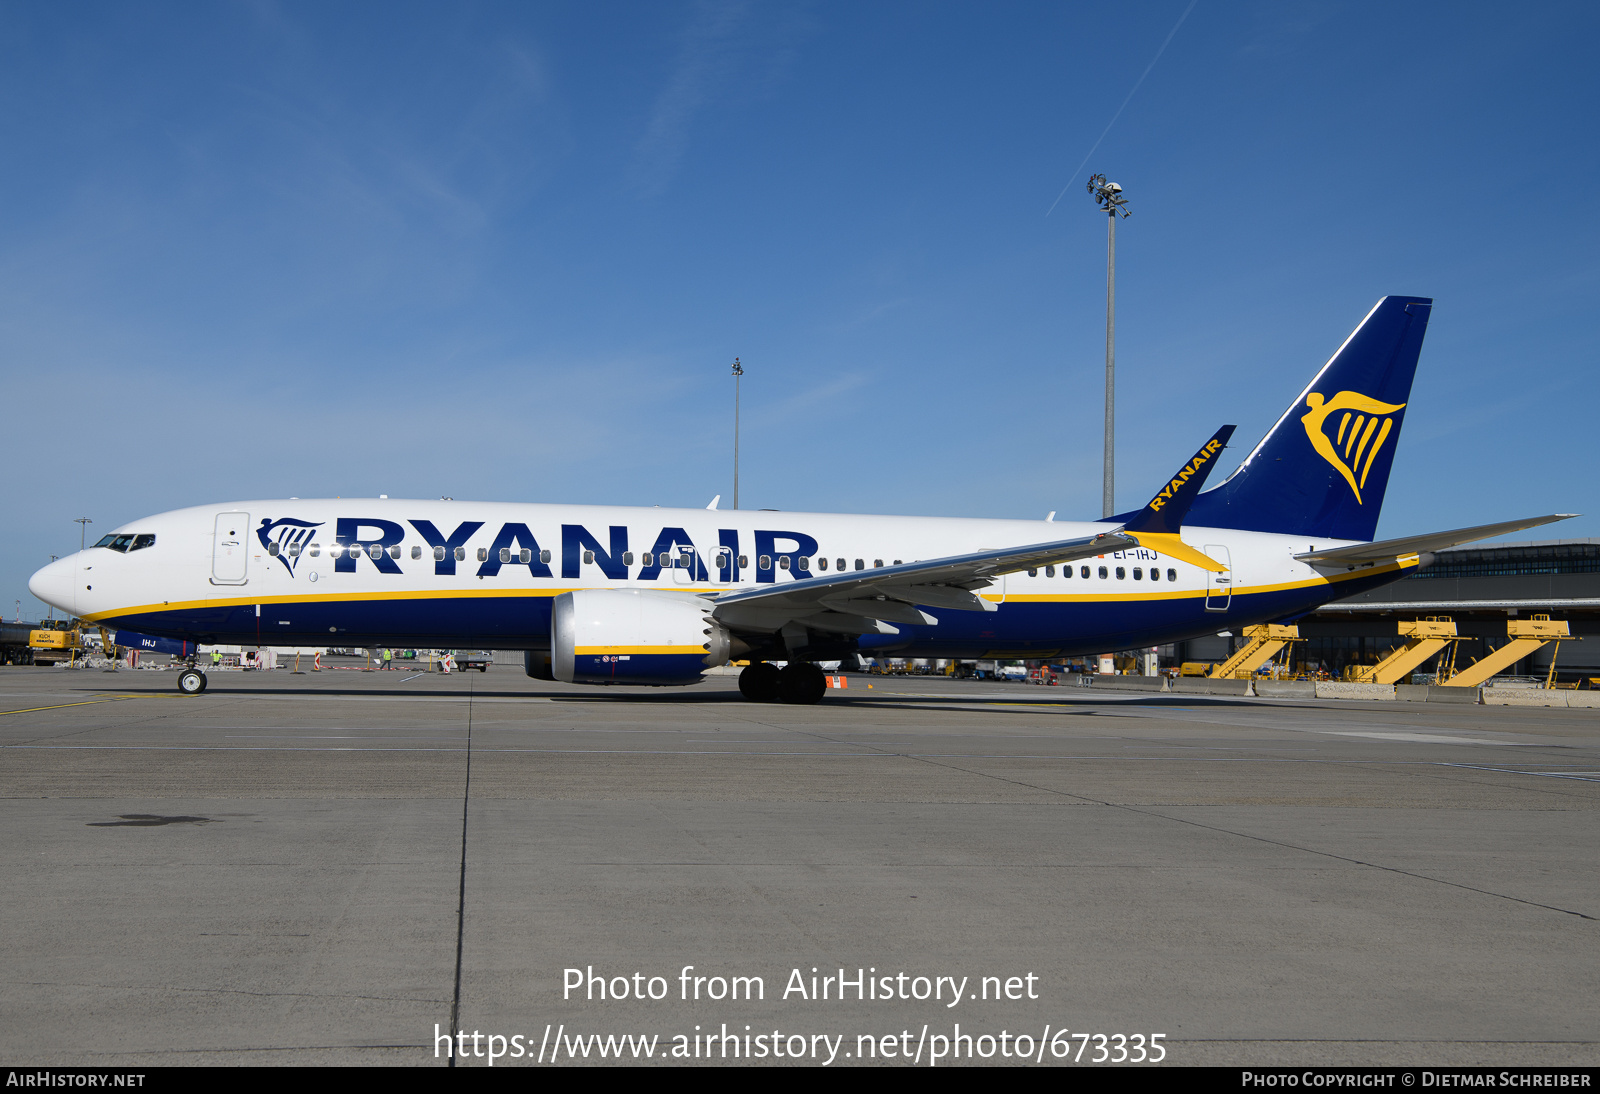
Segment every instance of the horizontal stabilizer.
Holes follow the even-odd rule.
[[[1297,554],[1295,560],[1317,564],[1351,564],[1386,561],[1395,558],[1435,551],[1458,545],[1486,539],[1571,518],[1578,514],[1556,514],[1486,525]]]

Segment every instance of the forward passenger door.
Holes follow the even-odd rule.
[[[211,582],[217,585],[242,585],[247,583],[249,514],[242,512],[226,512],[217,515],[214,528],[213,571]]]

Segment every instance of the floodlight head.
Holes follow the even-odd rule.
[[[1125,208],[1127,199],[1122,196],[1123,190],[1120,184],[1109,182],[1103,174],[1096,174],[1090,177],[1088,188],[1097,205],[1111,216],[1116,217],[1119,213],[1125,218],[1132,214]]]

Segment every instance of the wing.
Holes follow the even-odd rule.
[[[1442,549],[1568,519],[1578,514],[1555,514],[1500,523],[1355,545],[1294,555],[1296,560],[1319,565],[1350,565],[1380,562]]]
[[[713,614],[719,622],[736,629],[777,631],[794,622],[815,630],[847,634],[898,633],[892,623],[934,625],[938,621],[920,607],[969,611],[997,611],[997,605],[975,593],[1003,575],[1141,546],[1216,570],[1224,567],[1180,541],[1181,522],[1235,428],[1229,425],[1218,431],[1125,526],[1087,537],[988,550],[944,558],[806,579],[718,596]]]
[[[720,595],[712,612],[717,620],[735,628],[775,630],[788,622],[802,622],[815,629],[843,633],[899,633],[884,623],[935,624],[938,619],[919,610],[918,605],[962,611],[996,611],[997,605],[975,593],[1005,574],[1137,547],[1137,539],[1112,530],[1092,536],[984,551],[925,561],[817,577]]]

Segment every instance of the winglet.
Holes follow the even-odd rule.
[[[1123,532],[1139,541],[1142,546],[1215,572],[1223,572],[1226,567],[1182,542],[1179,535],[1183,521],[1236,427],[1224,425],[1123,528]]]

